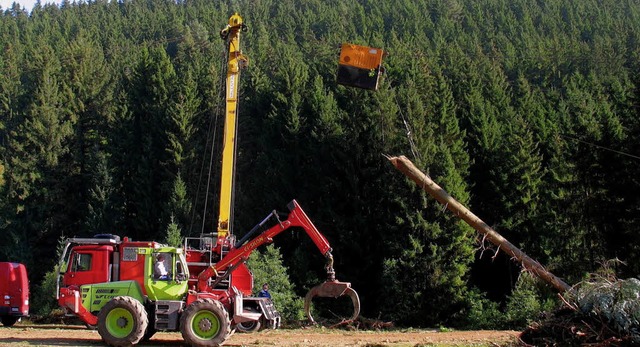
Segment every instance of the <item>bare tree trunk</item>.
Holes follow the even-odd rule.
[[[403,156],[388,158],[393,165],[400,171],[410,178],[419,186],[456,215],[482,234],[492,243],[502,249],[508,254],[519,261],[524,268],[550,284],[554,287],[561,293],[571,289],[569,285],[548,271],[539,263],[535,260],[531,258],[518,248],[512,244],[452,197],[443,189],[417,168],[410,160]]]

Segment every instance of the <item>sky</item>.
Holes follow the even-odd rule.
[[[14,2],[18,3],[22,7],[26,9],[27,11],[31,11],[37,0],[0,0],[0,7],[4,10],[11,7]],[[41,0],[41,4],[50,3],[57,3],[60,1],[58,0]]]

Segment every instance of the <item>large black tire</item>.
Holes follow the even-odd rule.
[[[262,317],[260,320],[254,321],[243,322],[236,325],[235,324],[235,328],[238,332],[245,333],[251,333],[256,332],[260,330],[263,324],[262,323]],[[248,307],[249,308],[245,308],[246,311],[255,312],[257,313],[259,311],[257,309]]]
[[[141,341],[148,327],[148,317],[143,305],[137,300],[131,297],[125,296],[120,296],[112,299],[101,309],[98,315],[98,331],[103,340],[109,345],[118,347],[131,346],[136,344]]]
[[[194,302],[186,308],[181,317],[180,324],[182,336],[186,343],[192,346],[205,347],[219,346],[225,342],[233,332],[228,314],[223,305],[219,302],[208,299],[203,300],[201,299]]]
[[[19,319],[19,317],[11,316],[2,316],[1,320],[3,325],[7,327],[10,327],[14,325]]]

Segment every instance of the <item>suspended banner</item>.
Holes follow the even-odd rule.
[[[381,65],[384,52],[382,49],[356,45],[347,43],[342,43],[339,64],[337,75],[337,83],[339,84],[371,90],[377,90],[380,76],[383,70]]]

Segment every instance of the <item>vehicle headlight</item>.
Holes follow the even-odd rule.
[[[6,295],[5,294],[4,299],[7,300],[11,299],[11,296],[10,295]]]

